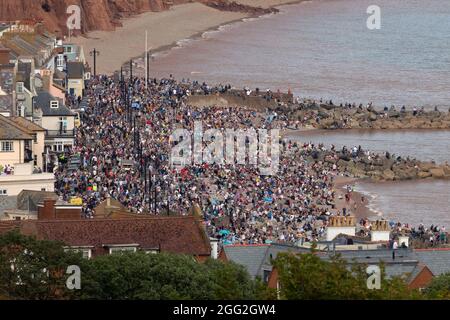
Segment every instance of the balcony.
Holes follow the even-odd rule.
[[[68,138],[72,138],[76,135],[75,134],[74,130],[47,130],[46,133],[46,138],[64,138],[64,137]]]

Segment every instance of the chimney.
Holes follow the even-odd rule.
[[[43,200],[43,205],[38,206],[38,220],[54,220],[55,218],[55,208],[56,200],[49,198],[47,198]]]
[[[335,239],[339,234],[343,234],[351,236],[355,236],[356,232],[355,217],[351,216],[333,216],[329,218],[329,224],[326,230],[326,240],[331,241]]]
[[[0,65],[4,65],[9,64],[10,60],[10,50],[7,48],[0,48]]]
[[[42,77],[43,89],[48,92],[50,92],[50,90],[53,85],[53,75],[51,70],[43,70],[42,73]]]
[[[371,241],[374,242],[380,242],[378,241],[388,242],[390,239],[390,228],[387,220],[377,220],[373,225],[372,223],[371,237]]]

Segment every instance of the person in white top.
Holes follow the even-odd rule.
[[[394,250],[398,249],[398,243],[396,239],[393,243],[393,248]]]

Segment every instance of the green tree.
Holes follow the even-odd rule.
[[[263,298],[263,294],[266,286],[258,280],[252,280],[250,276],[243,266],[230,262],[224,263],[221,261],[209,259],[205,264],[213,284],[214,295],[214,299],[221,300],[228,300],[232,299],[236,300],[255,299],[259,299]]]
[[[62,243],[35,239],[16,232],[11,232],[0,236],[0,296],[13,299],[101,299],[106,300],[119,299],[252,299],[264,296],[266,288],[260,282],[252,280],[244,268],[233,263],[225,263],[213,260],[209,260],[204,263],[199,263],[191,256],[164,253],[158,254],[147,254],[143,252],[131,253],[122,253],[102,256],[89,260],[83,259],[81,255],[65,250]],[[66,271],[69,265],[78,265],[81,270],[81,290],[69,290],[66,286],[67,276]]]
[[[65,251],[61,243],[49,241],[41,241],[34,238],[22,235],[18,231],[13,231],[0,236],[0,293],[3,293],[12,299],[30,299],[34,300],[49,299],[68,299],[73,297],[73,292],[67,289],[66,282],[69,275],[66,274],[67,267],[71,265],[83,265],[83,260],[81,255]]]
[[[209,260],[205,263],[200,263],[190,256],[163,253],[159,254],[147,254],[143,252],[123,253],[98,257],[92,260],[83,274],[83,288],[80,292],[80,299],[144,299],[148,300],[161,299],[250,299],[257,297],[257,285],[243,268],[234,264]]]
[[[329,261],[325,261],[313,252],[304,254],[297,255],[289,253],[283,253],[279,254],[273,264],[277,269],[279,277],[280,288],[280,295],[281,299],[298,300],[331,299],[413,299],[420,298],[420,294],[417,291],[408,289],[406,283],[400,278],[386,279],[382,265],[382,276],[381,289],[377,290],[369,290],[367,287],[367,275],[365,271],[365,265],[353,263],[350,269],[349,264],[338,255],[332,256]]]
[[[446,273],[438,276],[434,278],[428,287],[424,290],[424,294],[430,299],[450,299],[450,273]]]

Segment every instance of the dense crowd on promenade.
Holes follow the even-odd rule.
[[[210,235],[218,237],[227,243],[263,243],[273,241],[292,241],[316,239],[323,234],[327,215],[336,213],[332,209],[335,198],[332,172],[336,173],[336,167],[327,162],[307,162],[305,157],[317,151],[318,147],[310,144],[300,145],[291,141],[283,141],[279,170],[274,176],[261,175],[257,166],[250,164],[242,165],[196,164],[188,165],[181,169],[170,166],[169,159],[171,147],[169,137],[174,126],[193,130],[194,121],[201,121],[204,128],[222,128],[242,129],[254,126],[260,128],[284,127],[282,118],[275,113],[252,110],[241,107],[229,108],[214,107],[200,108],[185,105],[185,98],[188,90],[195,90],[196,84],[182,85],[171,79],[152,81],[148,88],[143,81],[136,78],[132,86],[132,100],[141,106],[130,112],[123,100],[124,94],[120,83],[110,78],[100,78],[93,82],[88,92],[91,98],[88,106],[82,116],[81,125],[77,133],[73,156],[80,158],[80,170],[72,170],[67,166],[61,166],[57,172],[57,190],[66,200],[76,195],[83,199],[85,217],[92,217],[94,208],[109,195],[118,200],[128,209],[139,214],[187,214],[195,203],[200,205]],[[148,173],[143,168],[147,163]]]
[[[135,78],[132,82],[121,82],[109,77],[101,77],[92,81],[88,90],[89,104],[81,116],[81,125],[77,131],[75,144],[71,157],[79,158],[79,168],[73,171],[68,165],[60,166],[56,172],[56,190],[66,200],[74,196],[83,198],[83,211],[86,218],[93,218],[96,206],[109,196],[120,201],[124,207],[138,214],[188,214],[195,204],[199,204],[209,235],[220,239],[224,243],[266,243],[274,241],[287,241],[291,242],[316,240],[323,236],[329,215],[347,215],[354,214],[352,207],[336,208],[336,192],[333,181],[338,173],[335,162],[339,159],[338,153],[333,147],[327,155],[332,161],[315,161],[317,153],[325,150],[324,146],[279,139],[281,143],[279,170],[275,175],[262,175],[258,167],[252,164],[238,165],[209,163],[189,164],[181,168],[171,167],[169,159],[173,145],[169,138],[174,128],[185,128],[192,131],[196,121],[201,121],[204,130],[210,128],[227,129],[264,128],[285,128],[291,124],[287,117],[274,111],[254,110],[242,107],[211,107],[199,108],[188,105],[185,98],[192,93],[200,91],[204,94],[229,90],[228,86],[212,87],[195,82],[178,82],[172,79],[152,80],[147,86],[142,79]],[[351,150],[339,150],[341,155],[347,153],[352,157],[370,157],[375,155],[356,148]]]

